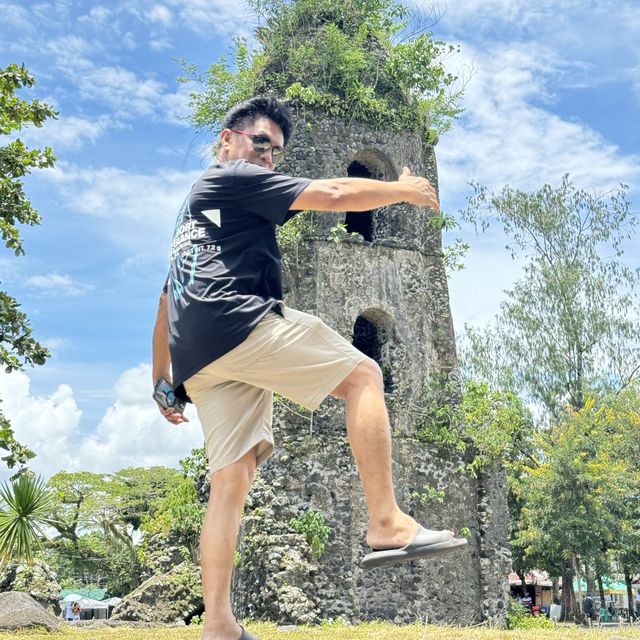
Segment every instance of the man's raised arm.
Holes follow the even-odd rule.
[[[435,190],[428,179],[413,175],[405,166],[397,182],[386,182],[362,178],[344,178],[321,180],[313,180],[295,200],[289,208],[292,210],[341,211],[366,211],[388,205],[404,202],[419,206],[427,206],[439,212],[439,204]]]

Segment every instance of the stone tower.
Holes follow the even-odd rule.
[[[399,504],[427,527],[470,531],[468,550],[436,560],[422,561],[364,572],[359,566],[365,547],[366,509],[358,475],[347,443],[342,403],[328,398],[314,415],[286,402],[277,402],[275,421],[276,453],[261,470],[247,505],[234,592],[236,612],[241,616],[299,623],[322,619],[422,621],[462,624],[504,620],[508,589],[506,577],[510,569],[506,493],[500,472],[473,478],[457,471],[462,460],[456,452],[439,452],[415,437],[424,410],[429,379],[456,371],[456,353],[440,234],[428,221],[433,212],[408,205],[396,205],[365,213],[306,213],[301,235],[286,247],[285,276],[288,306],[315,314],[381,365],[393,436],[394,477]],[[320,178],[355,176],[395,181],[404,166],[438,184],[434,150],[415,133],[374,130],[363,123],[338,121],[306,110],[298,111],[295,135],[288,148],[285,173]],[[321,557],[315,557],[304,533],[296,533],[289,523],[309,511],[323,513],[331,532]],[[336,243],[334,226],[345,224],[348,235]]]

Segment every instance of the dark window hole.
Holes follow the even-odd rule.
[[[345,217],[345,223],[347,232],[352,232],[359,233],[365,241],[370,242],[373,240],[373,210],[361,212],[348,212]],[[347,172],[349,177],[358,177],[371,179],[373,176],[367,167],[359,162],[355,160],[348,167]]]
[[[362,316],[358,316],[354,325],[353,336],[353,344],[356,348],[376,362],[380,367],[382,372],[385,392],[392,392],[395,388],[394,382],[390,366],[382,360],[382,346],[385,341],[381,337],[381,332],[375,323]]]

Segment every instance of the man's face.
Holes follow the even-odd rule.
[[[235,133],[228,129],[224,129],[221,133],[220,151],[223,160],[234,160],[243,159],[250,163],[274,170],[275,166],[272,155],[272,150],[259,152],[254,149],[251,136]],[[238,128],[247,134],[266,136],[274,146],[284,147],[284,136],[280,126],[269,118],[261,115],[254,122]]]

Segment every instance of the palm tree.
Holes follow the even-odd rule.
[[[51,524],[52,497],[46,483],[42,477],[36,477],[28,473],[23,473],[19,478],[8,483],[3,483],[0,487],[0,566],[10,559],[32,561],[34,551],[40,544],[40,538],[45,536],[42,527]]]

